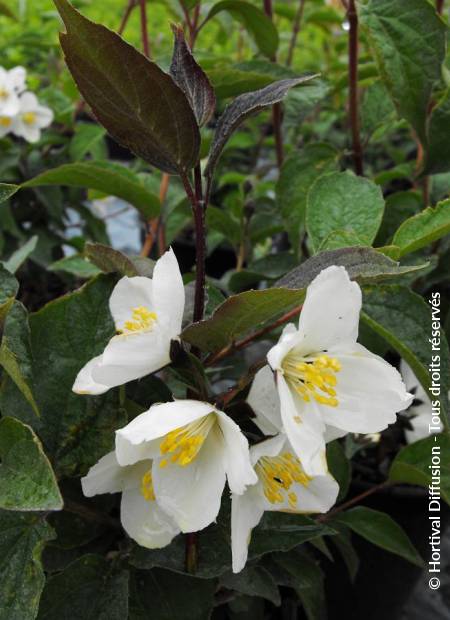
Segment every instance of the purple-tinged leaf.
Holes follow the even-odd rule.
[[[200,139],[198,126],[188,101],[182,90],[177,86],[170,76],[112,31],[83,17],[67,0],[54,0],[68,31],[59,35],[67,63],[81,93],[100,122],[116,140],[162,171],[174,174],[183,174],[198,162]]]
[[[172,60],[170,68],[170,74],[175,82],[182,90],[185,94],[191,106],[199,126],[205,125],[214,113],[216,102],[214,90],[207,76],[195,60],[185,39],[183,30],[180,26],[172,25],[172,29],[174,34],[174,46]]]
[[[259,90],[241,95],[234,100],[225,110],[218,122],[209,155],[208,163],[204,173],[205,177],[211,177],[219,157],[227,141],[235,130],[247,117],[258,113],[265,108],[281,101],[292,87],[311,80],[318,75],[309,75],[295,78],[279,80]]]

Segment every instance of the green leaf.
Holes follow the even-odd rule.
[[[160,201],[156,195],[148,191],[143,182],[137,174],[117,163],[96,161],[79,163],[67,164],[48,170],[19,186],[15,186],[17,191],[22,187],[58,186],[79,187],[97,190],[107,195],[114,195],[128,202],[138,209],[147,220],[159,214],[160,208]]]
[[[346,511],[334,517],[334,520],[347,526],[353,531],[373,544],[402,557],[414,564],[421,567],[423,566],[423,561],[417,551],[404,531],[389,515],[363,506],[360,506]]]
[[[332,231],[346,231],[354,234],[366,245],[370,245],[375,237],[383,217],[384,203],[381,189],[372,182],[362,177],[358,177],[349,172],[337,172],[321,176],[312,186],[307,196],[306,221],[306,227],[313,246],[316,251]]]
[[[5,201],[9,199],[12,195],[14,195],[19,187],[20,186],[18,186],[14,184],[0,183],[0,204]]]
[[[314,181],[322,175],[336,169],[338,160],[339,154],[333,146],[327,144],[314,143],[305,146],[303,150],[293,153],[284,161],[276,187],[277,201],[294,249],[299,247],[299,238],[304,228],[307,194]]]
[[[420,193],[416,191],[400,191],[389,195],[386,198],[385,210],[382,223],[379,230],[375,243],[377,244],[391,244],[394,234],[401,224],[410,217],[415,215],[423,209],[423,199]]]
[[[348,527],[333,522],[333,527],[337,530],[338,534],[332,537],[332,543],[334,544],[341,555],[347,568],[351,581],[354,582],[359,568],[359,558],[353,545],[351,539],[351,533]]]
[[[238,97],[229,105],[225,109],[217,124],[213,140],[211,146],[207,165],[204,172],[205,177],[211,177],[221,153],[226,143],[232,134],[243,121],[250,116],[258,113],[267,107],[281,101],[292,87],[306,82],[317,76],[311,75],[296,78],[279,80],[259,90],[241,95]]]
[[[277,550],[287,551],[303,543],[324,535],[332,535],[336,532],[326,524],[319,523],[303,515],[284,514],[272,512],[264,515],[260,523],[253,531],[249,549],[249,560],[251,561]],[[230,529],[230,510],[226,504],[222,507],[217,523],[202,530],[198,559],[197,577],[208,579],[219,576],[231,570]],[[148,550],[136,545],[132,549],[130,561],[133,566],[147,570],[154,567],[159,567],[185,574],[185,537],[181,535],[175,538],[170,545],[160,550]]]
[[[84,17],[66,0],[54,0],[67,29],[67,33],[59,35],[68,66],[83,97],[91,107],[98,120],[117,141],[156,167],[168,173],[184,174],[198,162],[200,135],[194,115],[184,94],[171,78],[156,65],[123,40],[120,36],[101,25],[92,22]]]
[[[39,610],[38,620],[60,620],[64,618],[76,618],[82,620],[87,620],[91,618],[97,620],[128,620],[128,582],[129,576],[127,571],[116,568],[104,558],[93,553],[82,557],[72,563],[60,573],[50,577],[43,592]]]
[[[114,333],[114,327],[109,311],[109,298],[115,283],[114,276],[100,275],[78,290],[49,303],[30,317],[33,387],[33,393],[41,415],[38,420],[11,381],[4,381],[0,390],[0,406],[10,415],[32,425],[43,441],[46,453],[50,456],[58,475],[69,476],[84,472],[102,456],[111,449],[116,428],[125,423],[125,412],[119,407],[117,391],[113,390],[103,396],[93,397],[76,395],[72,391],[73,383],[80,368],[96,355],[100,354]]]
[[[11,307],[4,321],[3,337],[0,348],[0,364],[18,388],[36,415],[40,417],[40,412],[33,393],[33,382],[32,359],[30,336],[30,331],[27,312],[25,308],[21,303],[16,301]]]
[[[53,471],[39,440],[31,428],[13,418],[3,417],[0,421],[0,508],[9,510],[32,511],[41,511],[62,510],[63,503]]]
[[[228,345],[252,331],[256,331],[262,325],[288,311],[297,305],[301,304],[304,298],[304,291],[297,291],[278,288],[273,288],[259,291],[248,291],[229,297],[214,313],[211,318],[192,325],[185,329],[181,336],[183,340],[199,348],[203,351],[215,351]]]
[[[432,382],[428,368],[432,360],[432,346],[430,342],[432,320],[429,306],[422,297],[408,289],[397,285],[389,286],[367,287],[364,290],[362,320],[378,334],[386,340],[411,367],[427,394]],[[441,331],[440,350],[441,389],[439,397],[443,423],[447,425],[449,406],[447,395],[450,388],[449,381],[450,374],[449,351],[447,342],[443,331]]]
[[[223,0],[212,6],[206,18],[205,23],[222,11],[226,11],[230,13],[239,20],[253,37],[260,51],[269,58],[274,58],[278,47],[279,39],[277,30],[272,21],[261,9],[247,2],[239,0]]]
[[[405,483],[422,486],[428,489],[429,485],[433,483],[433,472],[431,468],[433,456],[439,462],[440,492],[443,499],[450,505],[450,437],[446,434],[437,434],[422,439],[404,447],[398,453],[391,466],[389,474],[389,479],[395,482]]]
[[[193,111],[199,126],[205,125],[210,119],[214,113],[216,102],[214,91],[206,75],[194,58],[186,42],[183,30],[181,26],[172,25],[172,29],[175,39],[172,59],[170,69],[170,74],[175,82],[185,94]]]
[[[216,587],[214,580],[199,579],[192,576],[182,575],[159,569],[149,571],[142,571],[133,574],[133,578],[131,582],[131,594],[129,616],[129,620],[184,620],[209,620],[214,603],[214,594]]]
[[[121,275],[131,277],[144,274],[139,274],[131,259],[124,254],[108,246],[98,243],[86,243],[84,249],[84,253],[87,258],[102,271],[106,273],[115,272],[119,273]]]
[[[45,579],[40,560],[42,549],[45,543],[53,538],[53,531],[40,515],[5,511],[0,511],[0,620],[34,620],[37,614],[40,596],[45,583]]]
[[[81,255],[71,255],[56,261],[47,267],[49,271],[62,272],[70,274],[81,279],[88,279],[99,274],[101,272],[97,267],[87,260]]]
[[[339,494],[336,501],[341,501],[346,497],[351,479],[351,464],[348,458],[346,457],[345,452],[338,439],[327,444],[327,460],[329,469],[331,474],[339,484]]]
[[[236,247],[239,243],[241,238],[241,228],[239,224],[231,215],[229,211],[212,206],[209,206],[206,212],[206,221],[208,229],[220,232],[230,244]]]
[[[102,147],[104,139],[106,133],[104,128],[94,123],[78,123],[75,129],[75,133],[70,143],[69,152],[72,161],[77,162],[83,160],[86,155],[91,154],[94,159],[102,159],[106,156],[105,149]]]
[[[318,564],[304,553],[300,553],[296,551],[283,554],[274,554],[273,558],[278,565],[290,576],[286,584],[294,588],[303,606],[306,616],[310,620],[326,620],[326,599],[324,589],[324,576]]]
[[[347,231],[343,230],[335,230],[328,235],[321,244],[317,251],[320,252],[327,250],[334,250],[347,247],[363,247],[367,245],[352,232]]]
[[[27,259],[32,253],[36,247],[38,240],[38,236],[32,236],[26,243],[13,253],[10,257],[4,264],[5,268],[9,270],[11,273],[15,273],[20,267]]]
[[[450,122],[450,88],[448,88],[441,99],[433,109],[428,120],[428,147],[426,153],[424,170],[422,174],[426,175],[446,172],[450,170],[450,146],[447,137],[447,133]]]
[[[401,248],[401,256],[415,251],[430,244],[446,235],[450,232],[450,198],[437,204],[436,207],[429,207],[412,217],[403,222],[395,234],[392,243]]]
[[[230,572],[223,575],[220,579],[220,586],[228,590],[232,590],[250,596],[255,596],[264,598],[270,601],[278,607],[281,603],[280,594],[276,583],[268,571],[264,568],[260,566],[246,566],[241,572],[237,574]]]
[[[19,287],[19,283],[9,270],[7,270],[4,266],[0,264],[0,304],[3,304],[11,299],[16,297]]]
[[[370,0],[359,4],[360,21],[374,53],[380,75],[400,115],[411,123],[424,145],[426,143],[426,120],[434,84],[438,81],[441,75],[441,65],[445,56],[446,23],[438,16],[432,3],[422,0]]]
[[[357,247],[350,247],[325,251],[310,258],[300,265],[289,272],[282,278],[276,282],[276,286],[294,289],[302,289],[307,287],[322,270],[333,265],[344,266],[350,278],[357,281],[361,284],[381,281],[393,278],[421,269],[427,265],[402,266],[381,253],[371,248]]]

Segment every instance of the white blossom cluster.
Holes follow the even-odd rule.
[[[35,143],[40,139],[41,131],[52,123],[54,115],[51,109],[40,104],[35,94],[26,90],[26,71],[21,65],[10,70],[0,67],[0,139],[10,133],[31,143]]]
[[[396,420],[396,413],[407,408],[412,401],[398,370],[356,342],[362,299],[359,285],[351,281],[344,267],[332,266],[320,272],[308,287],[298,325],[287,324],[278,342],[267,353],[267,364],[256,375],[247,400],[255,413],[254,421],[266,438],[250,446],[239,426],[213,403],[190,400],[178,400],[154,405],[116,432],[115,449],[100,460],[81,481],[85,495],[122,492],[121,519],[126,532],[143,547],[154,548],[167,546],[176,534],[199,531],[215,521],[219,512],[223,491],[227,482],[232,497],[231,536],[233,571],[240,572],[246,564],[251,533],[266,511],[298,513],[326,513],[336,501],[340,486],[328,471],[326,443],[349,433],[378,433]],[[143,277],[121,278],[111,295],[110,308],[117,332],[102,353],[89,361],[79,372],[72,390],[80,394],[98,394],[156,371],[170,363],[170,342],[180,337],[185,298],[182,277],[174,254],[171,249],[159,259],[155,266],[152,279]]]

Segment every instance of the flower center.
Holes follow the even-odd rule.
[[[8,91],[3,88],[0,88],[0,100],[6,101],[9,97],[10,96]]]
[[[133,308],[131,320],[125,321],[124,328],[118,333],[130,333],[144,331],[150,331],[153,327],[157,319],[157,316],[155,312],[151,312],[146,306],[140,306]]]
[[[0,116],[0,126],[4,127],[8,127],[11,126],[12,122],[12,119],[6,116]]]
[[[170,462],[175,463],[183,467],[189,464],[195,459],[215,422],[215,414],[209,414],[185,426],[176,429],[168,433],[160,444],[160,451],[162,455],[170,456]],[[169,459],[165,458],[160,461],[160,467],[164,467],[168,465]]]
[[[286,495],[290,507],[293,509],[297,508],[297,497],[296,493],[290,490],[293,483],[298,483],[307,487],[312,478],[305,473],[298,458],[291,453],[285,452],[276,457],[262,457],[258,462],[255,468],[264,488],[264,495],[271,504],[280,503],[285,501]]]
[[[155,497],[153,483],[151,469],[145,473],[143,477],[142,477],[140,490],[142,495],[146,501],[154,501]]]
[[[37,116],[36,118],[36,113],[32,112],[27,112],[22,115],[23,122],[28,125],[32,125],[35,123]]]
[[[291,353],[285,359],[282,366],[287,379],[305,402],[310,402],[311,398],[321,404],[333,407],[338,406],[339,402],[336,396],[336,390],[334,389],[337,383],[336,373],[341,370],[341,365],[336,358],[332,358],[325,354],[317,355],[319,356],[304,357],[298,356]]]

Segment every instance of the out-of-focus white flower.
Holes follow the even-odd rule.
[[[88,473],[81,481],[84,495],[90,497],[98,494],[122,492],[120,518],[125,531],[141,546],[149,548],[160,548],[168,545],[175,536],[179,533],[179,529],[174,522],[160,507],[156,501],[153,487],[152,474],[152,460],[143,460],[131,466],[121,467],[118,463],[114,452],[110,452],[91,468]]]
[[[414,400],[407,412],[412,429],[405,429],[405,435],[407,443],[412,443],[433,434],[444,430],[441,422],[438,430],[431,431],[430,427],[432,420],[432,406],[430,398],[421,385],[419,381],[408,364],[401,359],[400,370],[407,389],[413,394]]]
[[[13,121],[12,131],[16,136],[24,138],[27,142],[34,143],[40,139],[42,129],[48,127],[53,120],[54,116],[50,108],[40,105],[36,96],[30,92],[24,92],[19,99],[19,109]]]
[[[274,372],[280,403],[282,427],[308,475],[324,475],[327,471],[325,448],[326,441],[342,436],[349,432],[366,434],[379,432],[395,421],[397,412],[404,410],[412,402],[413,396],[407,393],[399,372],[384,360],[357,343],[361,296],[360,287],[350,279],[344,267],[332,266],[322,271],[308,287],[297,329],[293,324],[286,326],[278,342],[267,354],[268,363]]]
[[[1,67],[0,68],[0,116],[3,118],[14,117],[19,111],[20,107],[19,94],[25,89],[26,72],[23,67],[18,66],[8,71]]]
[[[281,434],[250,447],[251,460],[259,481],[240,495],[232,494],[232,506],[231,531],[233,572],[240,572],[246,564],[248,553],[248,547],[252,530],[260,521],[265,511],[275,511],[297,513],[325,513],[334,505],[339,491],[339,486],[331,475],[311,476],[306,474],[285,435]]]
[[[118,462],[124,466],[136,463],[143,459],[153,459],[152,474],[155,494],[159,505],[172,517],[183,532],[190,532],[202,529],[215,520],[220,508],[221,498],[226,479],[232,492],[238,495],[243,493],[248,485],[256,483],[257,477],[251,464],[247,440],[237,425],[225,414],[208,403],[191,400],[181,400],[152,406],[147,412],[138,416],[125,427],[116,432],[116,453]]]
[[[142,377],[158,370],[170,362],[170,341],[178,339],[181,329],[185,298],[184,287],[177,260],[173,251],[169,250],[156,262],[152,278],[140,277],[123,277],[114,288],[109,303],[111,312],[118,334],[112,338],[101,355],[90,360],[80,371],[73,386],[73,391],[80,394],[101,394],[111,388]]]

